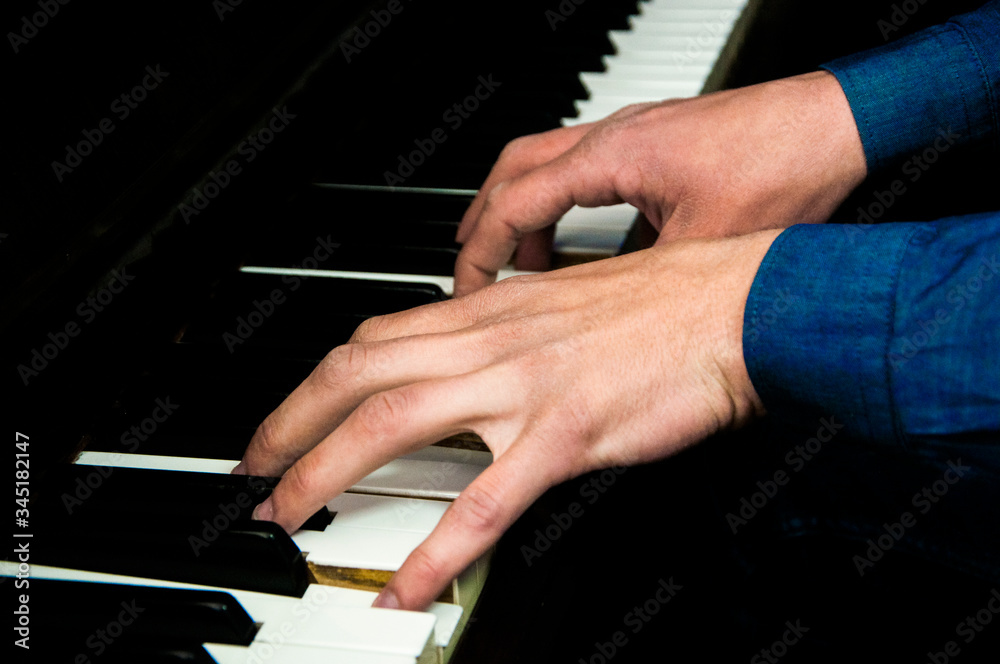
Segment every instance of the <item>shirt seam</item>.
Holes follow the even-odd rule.
[[[898,292],[903,262],[915,235],[926,230],[922,227],[916,227],[907,234],[900,247],[898,255],[895,260],[896,265],[892,275],[888,313],[889,333],[885,340],[885,346],[883,350],[883,370],[885,374],[885,384],[890,415],[891,433],[894,440],[898,442],[901,448],[906,451],[912,451],[907,437],[902,433],[903,429],[895,393],[895,383],[891,366],[890,349],[897,332],[897,308]]]
[[[993,91],[985,62],[980,54],[975,41],[971,38],[965,25],[960,23],[949,24],[957,31],[977,65],[977,75],[983,86],[987,100],[987,106],[994,133],[993,144],[1000,147],[1000,117],[997,110],[997,101]]]

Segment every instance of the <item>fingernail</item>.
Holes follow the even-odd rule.
[[[243,475],[247,474],[246,469],[245,463],[242,461],[231,470],[231,474],[238,475]]]
[[[264,521],[273,521],[274,508],[270,498],[267,498],[255,508],[252,514],[252,519]]]
[[[383,589],[374,601],[372,605],[373,608],[395,609],[399,609],[399,601],[395,593],[387,588],[383,588]]]

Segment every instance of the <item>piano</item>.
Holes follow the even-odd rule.
[[[283,3],[280,7],[226,0],[189,7],[161,1],[89,6],[44,0],[12,3],[4,12],[13,107],[3,185],[9,208],[0,228],[0,330],[8,384],[4,418],[15,445],[15,514],[0,580],[12,599],[17,656],[43,661],[353,662],[638,661],[663,645],[640,610],[660,588],[684,587],[652,553],[626,558],[609,540],[628,536],[632,546],[658,550],[647,518],[620,509],[651,498],[640,488],[653,473],[701,474],[699,457],[688,456],[673,466],[607,471],[552,490],[426,613],[396,612],[368,608],[378,589],[490,457],[481,440],[459,436],[389,464],[336,499],[293,536],[246,518],[276,480],[228,476],[256,426],[332,347],[345,341],[362,319],[449,297],[457,221],[505,143],[517,136],[595,119],[634,101],[693,95],[807,70],[829,57],[877,43],[877,8],[857,2],[832,16],[782,0],[517,0],[489,5],[401,0]],[[557,229],[554,266],[613,255],[642,235],[634,208],[570,212]],[[575,498],[588,506],[588,517],[556,533],[547,529]],[[840,31],[820,37],[790,30],[820,16]],[[948,9],[931,0],[906,30],[938,20]],[[695,627],[671,609],[669,635]],[[701,652],[696,629],[678,652]],[[628,626],[628,647],[614,635]]]

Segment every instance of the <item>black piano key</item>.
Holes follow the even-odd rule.
[[[317,237],[327,237],[336,242],[372,242],[397,245],[454,248],[454,239],[460,219],[472,201],[472,195],[360,190],[353,190],[319,184],[303,188],[286,205],[278,215],[280,229],[267,242],[288,242],[300,237],[315,245]]]
[[[33,561],[47,565],[162,579],[301,597],[309,583],[309,574],[302,553],[282,528],[273,522],[255,521],[230,521],[225,513],[220,511],[217,519],[182,525],[168,520],[147,520],[140,518],[121,521],[63,518],[50,514],[35,519],[42,522],[45,532],[34,540]]]
[[[49,655],[83,655],[97,661],[124,661],[126,657],[142,657],[138,661],[180,661],[181,653],[197,654],[201,644],[207,642],[249,646],[257,632],[257,626],[238,601],[227,592],[78,581],[30,579],[34,653]]]
[[[75,520],[126,522],[137,519],[174,524],[176,528],[191,523],[200,527],[204,522],[215,523],[216,518],[225,523],[248,522],[255,507],[269,497],[280,478],[68,464],[62,464],[49,471],[42,489],[51,488],[44,507],[64,511]],[[302,529],[322,531],[334,518],[327,509],[321,508],[302,525]],[[57,502],[54,498],[55,490],[63,491]]]
[[[319,360],[334,347],[345,343],[364,320],[373,316],[401,311],[446,299],[439,287],[432,284],[413,284],[313,277],[292,277],[263,274],[237,273],[216,292],[215,296],[186,328],[182,342],[218,345],[232,354],[245,354],[250,346],[270,346],[289,357],[305,354]],[[446,260],[453,263],[454,257],[451,253]]]

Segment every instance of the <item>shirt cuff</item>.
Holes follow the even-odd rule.
[[[988,455],[1000,468],[1000,379],[1000,211],[928,222],[873,225],[798,225],[785,230],[772,244],[757,273],[746,304],[743,329],[744,357],[751,381],[769,412],[788,424],[804,427],[831,417],[846,428],[852,438],[919,451],[962,448],[974,456]]]
[[[752,285],[744,316],[744,355],[751,381],[769,413],[789,424],[805,427],[827,417],[848,424],[851,437],[867,440],[893,441],[897,439],[892,412],[888,356],[899,267],[910,241],[929,230],[922,224],[863,225],[794,225],[778,236],[766,255]]]
[[[1000,144],[997,98],[1000,88],[1000,60],[997,56],[998,34],[1000,30],[1000,2],[994,1],[974,12],[955,17],[943,25],[936,26],[878,48],[835,60],[822,66],[838,79],[850,104],[865,151],[869,172],[883,171],[930,150],[943,151],[953,146],[988,143],[996,153]]]

